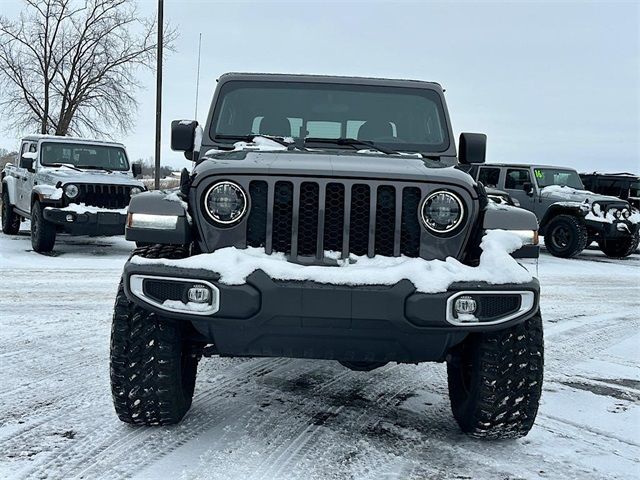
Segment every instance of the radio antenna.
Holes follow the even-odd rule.
[[[202,33],[200,33],[199,36],[198,52],[197,65],[197,78],[196,85],[195,108],[195,112],[194,119],[197,120],[198,104],[199,91],[200,73],[201,48]]]

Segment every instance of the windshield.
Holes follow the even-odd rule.
[[[259,134],[293,138],[346,139],[364,140],[399,151],[428,152],[442,152],[448,148],[449,142],[446,119],[439,94],[434,90],[419,88],[288,82],[229,81],[222,86],[215,108],[209,136],[218,143],[233,143],[232,139],[219,136],[243,136]],[[324,142],[316,148],[346,148],[338,143]]]
[[[576,189],[585,189],[577,172],[572,170],[545,168],[535,168],[534,173],[538,186],[542,188],[553,185],[567,186]]]
[[[125,171],[129,170],[129,164],[124,149],[116,146],[103,146],[83,144],[52,142],[47,142],[42,144],[41,149],[41,164],[45,166],[53,166],[61,164],[66,164],[81,168],[95,169],[116,170]]]

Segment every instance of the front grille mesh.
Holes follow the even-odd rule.
[[[79,190],[79,197],[73,201],[80,203],[84,203],[89,206],[93,206],[101,208],[114,209],[121,209],[128,206],[130,199],[131,186],[100,184],[78,184]]]
[[[491,319],[508,315],[508,314],[516,312],[520,307],[521,299],[520,295],[479,295],[478,310],[476,316],[486,321]]]
[[[419,257],[421,230],[418,215],[419,204],[422,195],[419,187],[410,186],[340,182],[304,181],[298,184],[288,181],[252,180],[249,185],[251,208],[246,227],[247,246],[266,248],[267,253],[279,252],[298,257],[322,257],[325,251],[341,252],[343,258],[350,254]]]

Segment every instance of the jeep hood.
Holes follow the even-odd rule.
[[[194,170],[195,175],[194,186],[198,184],[202,178],[211,175],[254,175],[331,177],[338,178],[367,178],[406,181],[417,181],[459,185],[467,188],[475,196],[474,181],[469,175],[453,167],[450,160],[446,163],[412,156],[363,154],[356,154],[337,152],[303,152],[293,151],[279,152],[234,151],[206,155]]]
[[[586,201],[589,203],[611,203],[615,202],[620,203],[627,203],[627,202],[616,197],[598,194],[590,191],[576,189],[566,186],[552,185],[543,188],[540,193],[543,198],[548,198],[553,200],[577,202],[582,203]]]
[[[85,170],[79,171],[63,168],[47,168],[39,171],[38,176],[45,182],[54,185],[58,182],[65,183],[109,184],[112,185],[143,186],[142,182],[136,180],[132,177],[130,172],[117,172],[109,173],[105,171],[91,170]]]

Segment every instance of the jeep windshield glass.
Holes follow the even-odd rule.
[[[576,189],[584,189],[584,186],[577,172],[572,170],[545,168],[535,168],[534,173],[538,187],[543,188],[552,185],[567,186]]]
[[[116,146],[108,146],[53,142],[44,142],[41,147],[41,163],[45,166],[56,166],[62,164],[66,164],[78,168],[92,169],[110,171],[116,170],[121,171],[125,171],[129,170],[129,164],[124,149]]]
[[[244,81],[228,81],[222,86],[215,106],[209,134],[219,144],[233,144],[232,140],[222,140],[221,135],[230,136],[267,135],[300,139],[312,138],[334,140],[347,138],[370,142],[377,147],[406,152],[435,153],[446,151],[449,146],[447,123],[440,96],[435,90],[420,88],[300,82]],[[328,141],[318,143],[308,148],[345,149],[345,143]]]

